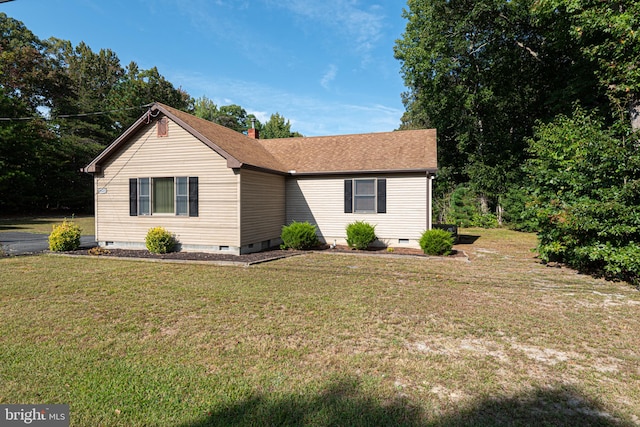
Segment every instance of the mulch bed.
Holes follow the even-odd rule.
[[[77,255],[103,257],[135,258],[140,259],[197,261],[230,262],[249,265],[302,254],[306,251],[292,250],[283,250],[275,248],[260,252],[242,255],[196,252],[173,252],[165,254],[153,254],[146,250],[114,249],[105,249],[95,248],[64,252],[65,255]],[[312,250],[330,253],[338,253],[382,255],[405,255],[427,257],[421,250],[409,248],[393,248],[393,251],[389,251],[385,248],[371,248],[367,250],[354,250],[346,246],[337,246],[332,248],[328,245],[323,245]],[[454,250],[450,257],[465,257],[463,252]]]

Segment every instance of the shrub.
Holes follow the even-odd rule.
[[[474,214],[471,222],[471,226],[485,228],[499,228],[499,223],[497,218],[495,214],[489,213],[484,214],[478,213]]]
[[[147,249],[152,253],[157,254],[162,254],[170,252],[174,249],[176,241],[173,235],[168,231],[162,227],[154,227],[149,230],[146,236],[145,240]]]
[[[459,186],[450,194],[450,207],[449,212],[444,222],[453,223],[461,227],[468,227],[472,226],[474,215],[480,213],[480,209],[478,201],[478,196],[469,188],[463,186]]]
[[[439,229],[432,229],[424,232],[421,237],[419,243],[424,253],[428,255],[450,255],[454,241],[454,239],[448,231]]]
[[[287,226],[283,226],[281,236],[284,248],[298,249],[308,249],[318,245],[318,239],[316,233],[316,226],[307,222],[298,222],[294,221]]]
[[[62,224],[54,225],[52,232],[48,237],[49,249],[56,252],[65,251],[69,251],[78,249],[80,245],[81,230],[79,226],[72,221],[68,221],[65,219]]]
[[[347,243],[350,248],[354,248],[360,250],[364,250],[377,239],[375,232],[375,227],[363,221],[355,221],[355,222],[348,224],[346,228],[347,239]]]

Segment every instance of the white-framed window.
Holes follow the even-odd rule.
[[[144,177],[140,178],[131,178],[129,182],[130,216],[159,215],[198,216],[198,177]]]
[[[376,213],[376,179],[354,179],[353,204],[353,211],[356,213]]]
[[[358,178],[344,180],[344,213],[386,213],[386,179],[382,178]]]

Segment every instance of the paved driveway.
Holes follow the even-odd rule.
[[[20,232],[0,232],[0,241],[1,249],[5,254],[12,255],[20,255],[40,253],[48,250],[48,235],[44,234],[40,234]],[[81,237],[81,247],[89,248],[96,245],[95,236],[90,235]]]

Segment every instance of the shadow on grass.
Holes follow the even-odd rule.
[[[400,397],[382,402],[375,398],[364,394],[359,388],[357,380],[342,380],[330,384],[325,390],[314,396],[296,394],[275,397],[265,394],[257,394],[229,406],[213,409],[199,420],[181,425],[182,427],[229,426],[298,426],[303,425],[318,426],[430,426],[434,427],[463,426],[628,426],[635,425],[630,421],[624,421],[603,409],[603,405],[578,393],[576,389],[564,387],[556,389],[536,390],[532,392],[507,398],[486,399],[443,415],[432,413],[405,398]]]
[[[456,244],[472,244],[480,238],[480,236],[473,235],[459,234],[457,239]]]
[[[18,231],[33,228],[30,226],[34,226],[52,224],[52,218],[41,218],[43,219],[35,218],[29,218],[21,217],[19,218],[0,218],[0,230],[9,231]],[[64,219],[61,216],[60,220]]]

